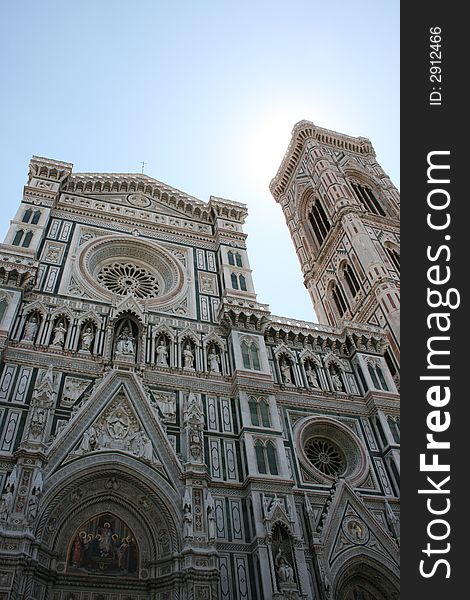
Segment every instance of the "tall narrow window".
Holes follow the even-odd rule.
[[[231,276],[231,280],[232,288],[234,289],[238,289],[238,279],[236,274],[234,273],[232,273]]]
[[[243,267],[242,259],[240,253],[236,252],[238,253],[235,253],[235,257],[236,265],[239,267]]]
[[[312,206],[309,215],[309,220],[314,234],[319,246],[322,244],[328,233],[331,227],[330,223],[324,209],[322,205],[318,200]]]
[[[258,409],[258,403],[254,398],[250,398],[249,402],[249,406],[251,419],[251,424],[255,426],[259,426],[260,424],[259,414]]]
[[[233,266],[235,265],[234,256],[233,252],[232,251],[228,251],[227,255],[229,264]]]
[[[350,290],[352,296],[355,297],[360,289],[360,286],[353,269],[349,263],[344,267],[344,277],[347,283]]]
[[[257,345],[254,343],[252,343],[250,349],[252,368],[259,371],[261,369],[260,364],[259,353]]]
[[[239,276],[240,289],[244,291],[247,291],[246,281],[245,277],[241,274]]]
[[[395,443],[399,444],[400,442],[400,422],[398,418],[389,417],[388,422],[392,435],[394,439]]]
[[[22,243],[22,247],[27,248],[29,247],[33,236],[33,233],[30,231],[28,231],[25,236]]]
[[[342,317],[348,309],[348,307],[342,291],[338,284],[334,283],[331,289],[332,296],[338,312],[339,316]]]
[[[400,272],[400,254],[394,249],[386,246],[386,250],[389,258],[391,262],[398,272]]]
[[[12,243],[12,245],[19,246],[23,238],[24,232],[23,230],[18,230],[16,233]]]
[[[40,218],[41,214],[41,212],[39,211],[35,211],[33,215],[33,217],[31,223],[33,224],[37,224]]]
[[[376,365],[376,372],[380,383],[383,390],[388,391],[388,387],[383,373],[382,370],[379,365]]]
[[[352,182],[351,184],[357,198],[361,203],[365,209],[377,215],[385,216],[385,213],[379,201],[376,197],[372,189],[367,186],[358,183]]]
[[[261,441],[257,440],[255,443],[255,452],[257,463],[258,472],[262,474],[267,474],[267,469],[265,453],[265,448]]]
[[[28,208],[23,215],[22,222],[25,223],[29,223],[31,218],[32,212],[33,211],[29,208]]]
[[[368,370],[375,388],[377,389],[381,389],[376,375],[375,368],[371,365],[369,363],[368,368]]]
[[[262,400],[259,402],[259,406],[261,418],[261,422],[263,427],[269,427],[271,426],[269,413],[269,407],[266,401]]]
[[[267,442],[266,448],[267,460],[270,474],[274,475],[278,475],[277,457],[276,452],[275,445],[271,442]]]
[[[250,352],[248,345],[244,340],[241,345],[242,356],[244,368],[251,369]]]

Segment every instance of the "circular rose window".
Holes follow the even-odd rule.
[[[366,450],[363,443],[353,430],[340,421],[330,417],[307,417],[296,423],[295,432],[296,446],[298,450],[298,456],[304,468],[308,472],[319,482],[329,484],[338,477],[343,477],[348,480],[354,485],[360,485],[367,477],[369,466]]]
[[[161,306],[179,299],[185,293],[185,274],[179,261],[165,249],[160,246],[148,241],[128,236],[106,236],[89,241],[84,247],[79,257],[79,272],[92,296],[109,300],[115,295],[124,297],[129,295],[148,301],[150,306],[155,305]]]
[[[306,443],[304,447],[305,453],[312,465],[328,476],[339,476],[345,471],[346,465],[346,460],[343,453],[338,446],[329,440],[322,438],[311,438]]]

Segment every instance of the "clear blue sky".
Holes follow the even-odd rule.
[[[236,1],[69,0],[5,0],[1,1],[0,54],[2,84],[0,121],[2,185],[1,240],[21,198],[30,157],[35,154],[74,163],[74,171],[109,172],[140,172],[140,161],[146,161],[146,174],[206,201],[211,194],[247,203],[250,214],[246,225],[251,264],[259,300],[268,303],[275,314],[308,320],[316,320],[281,211],[267,188],[281,161],[294,124],[303,118],[330,129],[372,139],[380,162],[397,186],[399,173],[399,0],[277,1]]]

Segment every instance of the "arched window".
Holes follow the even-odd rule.
[[[242,258],[239,252],[235,253],[235,257],[236,265],[239,267],[243,267]]]
[[[329,220],[321,203],[318,200],[313,203],[309,213],[309,221],[311,225],[313,233],[317,241],[319,246],[321,246],[329,231],[331,227]]]
[[[265,474],[278,475],[279,473],[277,459],[277,452],[273,442],[269,441],[265,444],[260,440],[255,440],[255,452],[257,463],[257,469],[260,474]]]
[[[234,289],[238,289],[238,279],[236,274],[234,273],[232,273],[231,276],[231,280],[232,288]]]
[[[379,365],[376,365],[376,372],[380,383],[383,390],[388,391],[388,389],[389,389],[387,384],[383,373],[382,370]]]
[[[18,230],[16,233],[12,243],[12,245],[17,246],[19,246],[24,235],[24,231],[22,230]]]
[[[343,269],[344,278],[350,290],[353,299],[357,294],[360,288],[360,286],[356,276],[354,270],[348,262]]]
[[[398,272],[400,272],[400,255],[394,248],[386,246],[386,251],[389,258],[391,262],[397,271]]]
[[[276,450],[274,445],[270,440],[266,446],[267,461],[268,465],[269,473],[272,475],[278,475],[277,456]]]
[[[25,236],[22,243],[22,247],[27,248],[29,247],[33,236],[33,233],[30,231],[28,231]]]
[[[388,417],[388,423],[395,443],[399,444],[400,442],[400,421],[398,417]]]
[[[331,293],[338,313],[341,318],[348,309],[348,306],[342,290],[338,283],[333,282],[331,289]]]
[[[255,426],[259,426],[260,424],[259,414],[258,407],[258,403],[255,398],[250,398],[249,401],[249,405],[251,420],[251,424]]]
[[[40,218],[41,214],[41,212],[39,211],[35,211],[33,215],[33,217],[31,223],[33,224],[37,224]]]
[[[228,251],[227,255],[229,264],[233,266],[235,265],[234,255],[232,251]]]
[[[239,277],[240,289],[244,291],[247,291],[246,280],[244,276],[245,275],[240,274]]]
[[[356,182],[352,182],[351,185],[357,198],[366,210],[370,211],[371,213],[383,216],[386,216],[384,211],[379,201],[374,193],[370,187]]]
[[[265,427],[269,427],[271,426],[270,419],[269,408],[268,404],[266,400],[261,400],[259,403],[259,407],[261,419],[262,426]]]
[[[24,213],[23,215],[22,222],[25,223],[29,223],[32,215],[32,211],[29,207]]]
[[[264,398],[260,398],[250,397],[249,402],[248,402],[250,411],[251,421],[252,425],[256,426],[271,427],[268,401]]]
[[[381,389],[376,375],[375,369],[370,363],[368,366],[368,370],[375,388]]]
[[[261,370],[260,364],[259,353],[258,348],[255,342],[243,340],[241,344],[242,357],[243,361],[244,368],[254,370]]]
[[[255,452],[258,472],[261,474],[267,474],[267,468],[265,452],[265,448],[263,444],[259,439],[255,443]]]

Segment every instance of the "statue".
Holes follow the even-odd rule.
[[[215,540],[216,536],[216,528],[215,511],[215,507],[214,500],[209,489],[206,495],[206,505],[208,529],[208,537],[209,541]]]
[[[280,548],[277,553],[275,561],[277,572],[279,579],[280,583],[294,583],[294,572],[292,567],[282,552]]]
[[[194,359],[193,353],[191,349],[191,347],[188,342],[185,347],[183,352],[184,362],[184,369],[193,369]]]
[[[81,348],[79,348],[83,351],[91,351],[91,345],[94,338],[94,334],[91,326],[89,325],[88,325],[82,334],[81,344]]]
[[[34,342],[39,327],[37,319],[34,315],[27,321],[24,331],[23,337],[23,341]]]
[[[280,366],[283,382],[287,384],[292,384],[292,381],[290,367],[285,360],[284,358]]]
[[[39,503],[41,493],[40,490],[34,490],[29,500],[28,504],[27,515],[28,523],[31,524],[36,518],[38,513]]]
[[[317,373],[316,372],[314,368],[313,369],[309,363],[308,366],[306,370],[305,371],[309,385],[313,388],[318,389],[320,388],[318,381]]]
[[[166,345],[163,340],[161,340],[158,346],[156,351],[157,353],[157,365],[160,366],[168,367],[168,351]]]
[[[135,351],[134,342],[134,338],[131,333],[130,328],[125,326],[118,337],[116,348],[117,352],[124,355],[134,355]]]
[[[80,445],[79,450],[82,454],[99,449],[98,435],[94,427],[92,426],[84,432],[82,441]]]
[[[337,372],[333,372],[332,375],[332,379],[335,390],[339,392],[343,391],[343,384],[340,376]]]
[[[193,537],[193,520],[192,513],[191,492],[189,488],[186,488],[183,500],[183,535],[184,539]]]
[[[208,354],[209,368],[209,372],[214,373],[220,373],[220,369],[219,362],[220,364],[220,359],[213,347]]]
[[[63,347],[65,342],[65,337],[67,330],[64,326],[63,322],[60,322],[54,327],[53,332],[54,335],[51,346],[56,346]]]

